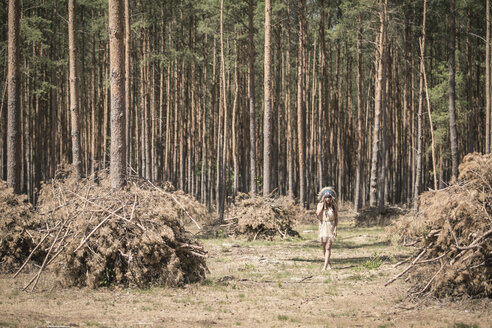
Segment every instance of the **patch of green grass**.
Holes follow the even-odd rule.
[[[241,293],[237,295],[239,296],[238,297],[241,299],[245,299],[245,294]]]
[[[362,266],[370,270],[375,269],[380,269],[378,268],[382,265],[382,261],[381,259],[376,252],[375,252],[371,258],[371,259],[366,261],[362,263]]]
[[[239,269],[240,271],[242,268],[242,271],[252,271],[256,269],[255,265],[247,263],[243,265],[245,266],[244,267]]]
[[[142,311],[151,311],[154,309],[148,306],[141,306],[140,309]]]
[[[16,327],[17,325],[13,323],[6,322],[0,321],[0,327]]]
[[[84,323],[86,324],[85,325],[89,327],[99,327],[103,326],[103,325],[97,322],[94,322],[88,321]]]
[[[348,276],[346,279],[346,280],[353,281],[359,281],[363,280],[363,276],[359,274],[353,274],[355,275]]]
[[[475,324],[458,323],[454,323],[453,328],[479,328],[479,326]]]
[[[202,286],[213,286],[214,284],[214,283],[211,279],[205,278],[207,279],[204,279],[201,283]]]
[[[287,321],[289,319],[287,315],[278,315],[277,318],[278,320],[283,321]]]

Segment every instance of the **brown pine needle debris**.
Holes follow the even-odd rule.
[[[393,232],[401,235],[401,241],[408,245],[414,245],[418,250],[404,271],[388,281],[386,285],[391,283],[406,273],[410,274],[407,278],[413,283],[408,293],[412,296],[432,295],[439,297],[492,297],[492,244],[491,240],[492,230],[492,154],[484,155],[475,153],[466,155],[459,168],[459,176],[457,181],[446,188],[436,191],[427,191],[420,196],[420,210],[414,215],[408,215],[394,225]]]
[[[38,265],[25,289],[34,289],[44,269],[54,270],[62,283],[67,286],[83,286],[96,287],[114,285],[146,287],[152,285],[178,285],[200,281],[205,278],[207,252],[184,227],[190,220],[202,222],[209,220],[208,210],[188,195],[156,186],[143,179],[132,177],[128,180],[127,187],[120,191],[112,191],[106,171],[100,172],[97,181],[88,178],[77,182],[69,168],[61,167],[50,184],[44,184],[40,192],[38,212],[34,212],[22,199],[3,188],[0,198],[8,200],[12,205],[3,206],[0,211],[8,214],[9,220],[3,221],[0,227],[0,267],[1,271],[25,270],[29,261]]]

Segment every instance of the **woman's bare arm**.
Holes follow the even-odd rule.
[[[323,209],[324,206],[322,202],[321,202],[317,204],[316,214],[318,218],[318,220],[321,220],[320,217],[322,215]]]

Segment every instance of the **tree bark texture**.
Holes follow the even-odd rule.
[[[68,8],[69,26],[68,30],[69,38],[69,48],[70,92],[70,103],[71,125],[72,147],[72,160],[75,178],[78,180],[82,177],[82,156],[80,132],[80,124],[79,113],[80,109],[79,105],[78,84],[77,59],[76,39],[75,32],[76,28],[75,15],[76,0],[69,0],[69,10]]]
[[[299,0],[298,3],[299,29],[298,55],[297,64],[298,71],[297,74],[297,116],[298,147],[299,165],[299,202],[301,207],[305,207],[306,197],[306,179],[305,156],[306,151],[305,128],[305,112],[303,95],[304,81],[304,29],[305,7],[305,0]]]
[[[264,101],[263,134],[263,195],[268,196],[272,189],[272,145],[273,141],[272,124],[272,111],[271,78],[272,78],[271,67],[271,17],[272,11],[271,0],[265,0],[265,28],[264,55]]]
[[[114,190],[120,189],[126,184],[126,156],[125,117],[125,77],[124,44],[124,9],[122,0],[109,0],[109,34],[110,56],[110,77],[111,99],[111,158],[110,167],[111,185]]]
[[[456,179],[458,176],[458,146],[457,137],[456,120],[455,97],[455,32],[456,34],[455,25],[455,0],[450,0],[449,27],[449,118],[450,134],[451,152],[452,170],[452,174]]]
[[[20,47],[19,37],[20,15],[20,0],[9,0],[8,7],[8,72],[7,81],[8,85],[7,108],[8,112],[7,117],[7,183],[17,194],[21,192],[21,141],[20,120],[21,116],[20,99]]]

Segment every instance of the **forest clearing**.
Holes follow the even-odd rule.
[[[0,275],[0,326],[5,327],[67,326],[72,327],[267,327],[490,327],[492,312],[489,299],[457,302],[429,299],[419,302],[411,302],[405,295],[410,285],[400,280],[384,288],[384,282],[402,270],[393,266],[412,251],[402,246],[391,246],[382,227],[356,228],[350,213],[342,213],[339,241],[334,245],[333,270],[321,273],[322,259],[321,250],[316,239],[317,225],[305,224],[295,227],[301,234],[301,238],[271,241],[249,241],[224,238],[202,239],[203,244],[210,254],[207,262],[210,272],[204,281],[179,288],[153,287],[148,289],[102,288],[95,290],[87,288],[62,288],[53,285],[50,274],[43,278],[37,291],[30,293],[21,291],[22,286],[31,278],[25,273],[15,280],[9,275]]]
[[[144,326],[209,327],[254,326],[291,327],[492,327],[492,55],[490,0],[240,0],[183,0],[155,1],[109,0],[7,0],[9,6],[0,6],[0,156],[0,327]]]
[[[101,172],[99,184],[89,179],[76,181],[69,169],[60,170],[52,184],[44,186],[40,194],[40,206],[38,212],[30,210],[27,202],[16,202],[26,197],[14,195],[7,187],[0,195],[3,204],[0,209],[7,218],[0,226],[0,270],[16,268],[16,275],[0,274],[0,324],[7,327],[70,326],[132,327],[141,326],[164,327],[229,327],[233,326],[306,327],[358,326],[367,327],[488,327],[492,319],[490,296],[490,228],[490,209],[481,209],[480,201],[490,202],[492,189],[483,189],[492,179],[492,156],[470,155],[460,167],[460,181],[446,190],[424,194],[421,209],[416,216],[406,209],[388,210],[389,220],[370,221],[370,212],[358,216],[349,207],[341,206],[339,234],[333,247],[332,270],[320,271],[323,264],[314,211],[304,211],[290,201],[243,195],[226,215],[225,223],[217,222],[204,206],[178,191],[166,191],[157,187],[148,192],[144,179],[128,179],[135,186],[122,191],[123,195],[133,195],[127,205],[114,210],[104,188],[110,188],[107,175]],[[449,222],[448,226],[439,222],[443,218]],[[454,246],[451,235],[459,238]],[[125,203],[114,194],[118,204]],[[149,208],[147,199],[156,204]],[[436,271],[437,259],[442,267]],[[480,222],[480,210],[485,214]],[[141,232],[133,235],[133,228]],[[434,213],[433,205],[441,214]]]

